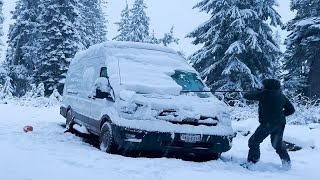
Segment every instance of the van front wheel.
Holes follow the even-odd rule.
[[[101,150],[108,153],[115,153],[118,148],[118,147],[115,141],[114,140],[113,131],[112,126],[110,122],[105,122],[107,123],[104,123],[101,129],[100,138],[99,136],[100,148]]]

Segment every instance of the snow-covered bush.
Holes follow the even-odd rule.
[[[51,94],[49,98],[51,102],[56,103],[60,103],[62,101],[62,97],[59,93],[57,89],[54,89],[53,93]]]
[[[30,88],[31,86],[30,91],[27,92],[23,97],[24,99],[28,98],[32,98],[36,96],[36,94],[37,88],[35,84],[31,84],[30,86]]]
[[[291,100],[293,103],[296,109],[296,113],[287,119],[288,123],[293,124],[302,125],[300,124],[305,124],[320,123],[320,108],[319,103],[320,105],[320,100],[313,100],[301,95],[299,95],[291,98]]]
[[[249,105],[243,102],[239,101],[235,101],[234,105],[232,106],[228,106],[230,107],[230,111],[231,119],[234,121],[240,121],[254,118],[258,119],[258,109],[257,103],[255,104],[251,104]]]
[[[30,91],[26,93],[23,97],[14,99],[6,103],[21,105],[22,106],[44,107],[53,106],[55,105],[59,105],[62,99],[62,98],[57,89],[56,88],[50,96],[51,97],[45,97],[44,94],[45,90],[44,85],[43,83],[40,83],[37,87],[33,84],[32,83]]]

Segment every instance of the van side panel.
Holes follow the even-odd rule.
[[[100,75],[100,71],[101,67],[106,67],[106,60],[105,53],[103,49],[101,49],[100,52],[96,52],[95,54],[89,53],[83,54],[79,57],[74,59],[72,63],[70,64],[66,80],[63,96],[63,100],[61,110],[61,113],[65,114],[66,108],[71,106],[72,114],[75,118],[76,122],[87,127],[91,131],[95,133],[99,132],[100,120],[92,120],[92,104],[94,100],[92,97],[95,95],[94,83]]]

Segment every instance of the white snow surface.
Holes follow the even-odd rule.
[[[277,179],[282,180],[298,180],[303,179],[314,180],[319,179],[320,143],[320,129],[315,129],[311,130],[303,126],[294,126],[288,125],[285,132],[286,137],[293,134],[299,139],[311,139],[315,141],[316,149],[305,148],[297,152],[290,152],[293,165],[292,170],[288,171],[279,171],[280,161],[273,149],[268,138],[261,146],[261,161],[254,167],[254,171],[250,171],[239,166],[239,163],[245,161],[248,149],[247,145],[248,137],[244,137],[239,135],[234,139],[233,148],[228,152],[223,154],[221,159],[202,163],[185,161],[177,159],[157,158],[134,158],[107,154],[84,142],[81,138],[69,133],[64,133],[64,129],[60,125],[64,123],[64,119],[59,114],[59,106],[45,107],[25,107],[10,105],[0,105],[0,180],[45,180],[68,179],[84,180],[91,179],[105,179],[148,180],[152,179],[161,180],[179,179],[192,180],[196,179],[251,180]],[[249,119],[241,125],[246,124],[252,128],[256,128],[257,123],[257,119]],[[30,125],[34,126],[34,131],[29,133],[23,133],[23,126]]]

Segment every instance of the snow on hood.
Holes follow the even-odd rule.
[[[141,111],[134,112],[134,119],[150,119],[159,120],[158,116],[162,111],[167,110],[172,110],[176,111],[174,116],[167,116],[167,120],[180,121],[184,120],[187,118],[191,118],[198,119],[202,116],[213,118],[218,118],[219,122],[225,125],[230,126],[231,124],[228,107],[222,102],[213,96],[206,98],[201,98],[194,94],[188,94],[177,96],[146,95],[138,94],[134,92],[130,91],[122,91],[120,94],[120,98],[122,103],[118,109],[127,108],[122,111],[131,111],[130,108],[137,109],[137,105],[141,107]],[[166,117],[161,117],[162,120],[166,120]]]

